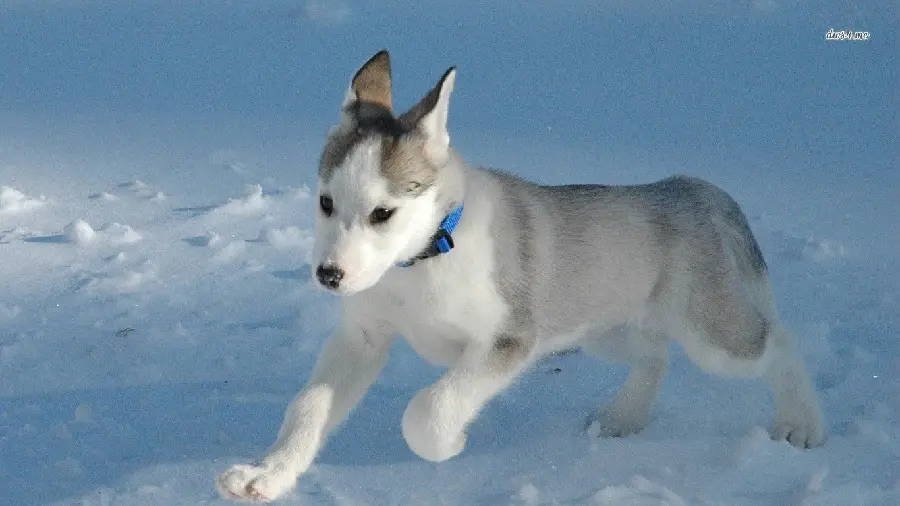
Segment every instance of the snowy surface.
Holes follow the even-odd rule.
[[[490,404],[470,430],[466,452],[442,465],[421,461],[406,448],[398,426],[407,399],[439,374],[399,343],[385,372],[284,505],[900,505],[900,153],[897,5],[763,1],[694,7],[678,1],[662,8],[651,2],[494,3],[490,6],[429,1],[383,7],[356,1],[234,2],[41,1],[0,1],[0,424],[0,505],[225,505],[215,494],[213,477],[232,463],[259,456],[273,439],[286,404],[308,375],[317,350],[335,323],[338,300],[316,289],[308,279],[316,158],[353,70],[382,46],[393,52],[397,104],[412,104],[451,63],[460,67],[450,116],[455,145],[471,163],[498,166],[542,182],[640,183],[678,172],[704,177],[730,191],[745,208],[770,265],[780,311],[795,333],[822,397],[832,436],[824,447],[804,452],[767,438],[772,401],[760,382],[717,379],[697,371],[677,350],[648,428],[624,439],[594,439],[582,431],[586,415],[615,391],[625,370],[576,353],[546,359]],[[825,42],[828,28],[871,31],[868,42]]]

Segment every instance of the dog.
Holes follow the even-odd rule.
[[[257,464],[238,464],[217,476],[217,488],[225,498],[265,502],[283,496],[310,467],[328,434],[347,416],[382,369],[394,337],[400,335],[426,361],[448,367],[436,382],[415,394],[402,415],[402,434],[413,453],[436,463],[458,455],[466,445],[466,430],[486,403],[538,359],[552,353],[577,347],[630,365],[628,377],[611,402],[590,416],[591,432],[606,436],[625,436],[643,429],[667,365],[669,338],[676,340],[699,368],[719,376],[765,377],[774,392],[775,413],[771,436],[803,448],[820,446],[826,438],[823,416],[811,380],[775,308],[765,261],[739,205],[722,190],[703,180],[680,175],[649,184],[626,186],[588,185],[540,186],[499,171],[470,168],[450,146],[447,124],[449,100],[457,72],[452,66],[422,100],[398,117],[392,110],[390,56],[381,50],[354,74],[341,109],[341,123],[329,132],[319,164],[313,279],[327,290],[342,297],[341,324],[323,347],[308,383],[288,407],[275,444]]]

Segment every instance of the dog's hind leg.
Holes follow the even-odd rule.
[[[765,375],[773,390],[775,409],[774,423],[771,430],[772,439],[786,440],[795,447],[808,448],[820,446],[826,439],[825,423],[817,395],[801,358],[795,349],[791,338],[785,329],[779,326],[771,328],[767,338],[767,345],[772,356]]]
[[[825,426],[817,395],[801,358],[795,350],[790,336],[780,324],[772,299],[768,281],[764,272],[755,279],[740,285],[728,278],[714,280],[706,279],[702,290],[694,290],[687,299],[687,305],[673,334],[695,364],[705,371],[723,376],[742,377],[765,377],[773,389],[775,405],[775,421],[771,431],[773,439],[785,439],[795,446],[803,448],[819,446],[825,441]]]
[[[619,332],[613,337],[607,335],[602,340],[613,339],[617,343],[603,342],[586,343],[585,350],[615,361],[627,363],[630,367],[627,378],[610,403],[599,408],[588,420],[587,429],[590,434],[609,437],[620,437],[639,432],[646,426],[651,408],[666,370],[668,358],[668,338],[652,330],[628,328]]]

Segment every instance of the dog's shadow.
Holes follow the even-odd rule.
[[[304,377],[293,380],[272,380],[141,386],[112,389],[95,389],[0,398],[0,439],[3,443],[0,472],[4,477],[3,504],[48,504],[79,497],[99,487],[114,486],[140,470],[154,466],[194,461],[223,461],[222,470],[235,458],[249,462],[262,456],[275,439],[286,407],[302,385]],[[410,393],[376,386],[345,423],[328,441],[317,461],[334,465],[366,466],[405,461],[418,458],[407,449],[399,428],[399,421]],[[210,494],[214,494],[212,476],[209,482]],[[47,479],[49,470],[54,479]]]
[[[400,421],[407,402],[413,393],[375,385],[361,403],[345,421],[330,437],[316,461],[323,464],[334,465],[369,466],[399,463],[417,458],[408,448],[402,436]]]
[[[289,379],[264,379],[242,382],[213,382],[83,390],[0,398],[0,440],[4,441],[0,469],[6,478],[3,489],[7,504],[45,504],[78,497],[101,486],[112,486],[143,468],[188,461],[253,460],[261,456],[275,439],[287,405],[301,387],[306,378]],[[435,379],[441,371],[402,360],[386,371],[389,380],[375,384],[342,426],[332,434],[316,461],[327,465],[346,466],[376,466],[421,460],[407,448],[400,426],[403,411],[415,392]],[[547,437],[547,415],[535,412],[540,401],[522,402],[531,397],[515,393],[494,399],[468,431],[467,455],[483,454],[516,444],[521,438]],[[545,401],[555,387],[537,373],[526,388]],[[568,419],[567,413],[556,413],[550,419]],[[53,479],[47,480],[47,469],[53,470]]]
[[[81,390],[0,398],[0,435],[3,445],[0,469],[4,477],[3,504],[46,504],[77,497],[100,486],[113,486],[129,475],[148,467],[194,460],[211,461],[243,456],[249,459],[260,455],[272,441],[280,423],[284,409],[296,386],[285,381],[269,381],[237,386],[228,382],[142,386],[111,389]],[[54,479],[46,479],[49,469]]]
[[[581,356],[570,355],[562,357],[551,357],[541,361],[533,367],[508,389],[491,400],[467,429],[467,443],[462,455],[478,455],[495,453],[505,448],[518,446],[523,441],[539,440],[564,434],[568,437],[583,437],[584,422],[597,385],[584,385],[578,389],[569,387],[569,396],[559,396],[559,372],[564,370],[568,373],[589,368]],[[443,370],[417,363],[410,375],[420,380],[402,388],[375,384],[362,402],[343,425],[333,434],[317,461],[325,464],[361,466],[390,464],[421,460],[408,447],[402,435],[401,419],[408,402],[419,390],[437,379]],[[400,360],[401,364],[389,365],[384,374],[389,378],[409,372],[401,369],[410,366],[409,360]],[[413,355],[402,342],[395,350],[395,355]],[[612,374],[603,381],[595,373],[592,378],[606,384],[614,382]],[[579,397],[582,402],[571,402]]]

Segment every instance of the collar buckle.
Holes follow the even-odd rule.
[[[453,249],[455,245],[451,234],[456,227],[463,211],[463,204],[460,204],[451,211],[442,221],[434,235],[431,238],[429,245],[421,252],[408,260],[396,262],[396,266],[401,267],[411,267],[417,260],[422,260],[447,253]]]
[[[443,228],[439,228],[433,239],[434,244],[439,253],[446,253],[455,247],[451,234]]]

